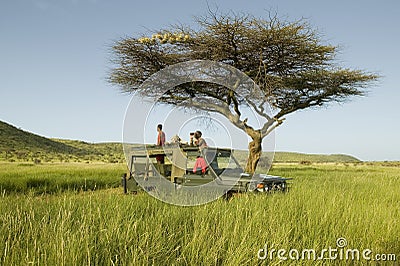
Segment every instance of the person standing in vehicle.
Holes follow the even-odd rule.
[[[165,144],[166,137],[164,132],[162,130],[162,124],[158,124],[157,127],[157,133],[158,131],[157,140],[157,146],[162,146],[162,148]],[[164,175],[164,169],[165,155],[163,154],[158,154],[160,155],[156,155],[157,166],[160,174],[163,175]]]
[[[196,131],[194,135],[195,140],[196,138],[195,145],[199,147],[200,151],[201,150],[207,147],[207,143],[206,142],[202,136],[202,132],[200,131]]]
[[[158,124],[157,127],[158,136],[157,137],[157,144],[155,144],[159,146],[163,146],[165,145],[165,141],[166,137],[164,132],[162,130],[162,124]]]

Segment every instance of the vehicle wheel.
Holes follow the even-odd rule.
[[[251,182],[247,183],[247,191],[250,192],[255,192],[257,188],[255,183],[254,182]]]
[[[233,192],[231,191],[227,191],[223,196],[224,200],[229,201],[233,196]]]
[[[282,186],[282,191],[285,192],[289,192],[289,188],[286,183],[283,183]]]

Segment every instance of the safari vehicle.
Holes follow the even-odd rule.
[[[213,181],[215,185],[225,187],[226,195],[230,196],[234,193],[249,192],[261,192],[284,191],[288,190],[287,183],[288,178],[263,174],[256,174],[252,176],[245,172],[233,155],[234,151],[227,148],[208,147],[200,151],[199,148],[187,145],[175,145],[162,147],[153,145],[148,145],[140,147],[133,147],[127,152],[129,155],[129,172],[123,176],[122,181],[125,193],[132,192],[136,192],[140,189],[137,180],[150,180],[162,177],[174,184],[177,190],[183,186],[198,186],[206,184]],[[203,157],[206,161],[207,167],[204,171],[193,169],[196,161],[199,157]],[[156,157],[164,156],[165,161],[164,164],[157,163]],[[143,186],[145,190],[150,190],[155,188]]]

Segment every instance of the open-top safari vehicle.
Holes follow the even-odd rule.
[[[154,179],[164,178],[174,184],[176,190],[184,186],[200,186],[212,182],[216,186],[220,186],[228,197],[234,193],[247,192],[260,192],[287,191],[287,178],[263,174],[257,174],[251,175],[244,172],[243,169],[233,155],[234,151],[227,148],[223,148],[209,147],[201,150],[197,147],[186,145],[174,145],[161,147],[153,145],[147,145],[139,147],[132,147],[127,151],[129,164],[128,163],[129,172],[123,176],[123,185],[125,193],[130,192],[137,192],[139,188],[138,180],[143,188],[148,191],[154,189],[154,185],[146,186],[146,181]],[[199,169],[194,168],[198,159],[203,158],[206,163],[206,167]],[[156,158],[164,157],[164,164],[159,163]]]

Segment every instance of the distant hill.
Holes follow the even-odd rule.
[[[309,154],[290,152],[275,152],[274,158],[274,162],[291,162],[300,163],[315,162],[319,163],[340,162],[345,163],[356,162],[360,162],[360,160],[354,157],[349,155],[339,154],[329,154],[331,155],[323,154]]]
[[[81,141],[63,140],[46,138],[17,128],[4,122],[0,121],[0,160],[15,161],[94,161],[117,162],[123,160],[122,145],[117,143],[111,143],[91,144]]]
[[[115,157],[122,158],[123,156],[123,147],[122,143],[107,142],[103,143],[89,143],[81,141],[73,140],[53,139],[53,140],[67,145],[78,149],[83,150],[90,152],[90,154],[96,155],[104,157]]]
[[[310,154],[291,152],[278,152],[274,152],[273,163],[297,163],[301,164],[322,163],[352,163],[361,162],[360,160],[352,156],[341,154],[334,154],[330,155],[324,154]],[[271,164],[271,153],[264,153],[259,162],[258,167],[269,167]],[[247,151],[235,151],[235,156],[241,165],[245,165],[247,157]]]
[[[13,161],[52,162],[50,161],[66,161],[71,162],[94,161],[111,162],[113,163],[125,161],[121,143],[90,143],[74,140],[52,139],[46,138],[17,128],[4,122],[0,121],[0,160]],[[361,162],[356,158],[348,155],[338,154],[329,155],[319,154],[308,154],[289,152],[275,152],[273,161],[277,163],[283,162],[308,164],[306,163],[347,162]],[[245,152],[235,151],[236,156],[239,161],[244,162],[246,158]],[[259,166],[268,165],[268,157],[263,157],[260,162]]]
[[[50,139],[28,132],[24,131],[6,123],[0,121],[0,151],[5,152],[34,152],[32,153],[41,152],[69,154],[71,153],[76,154],[83,154],[88,152],[65,144],[60,142],[54,141]]]

